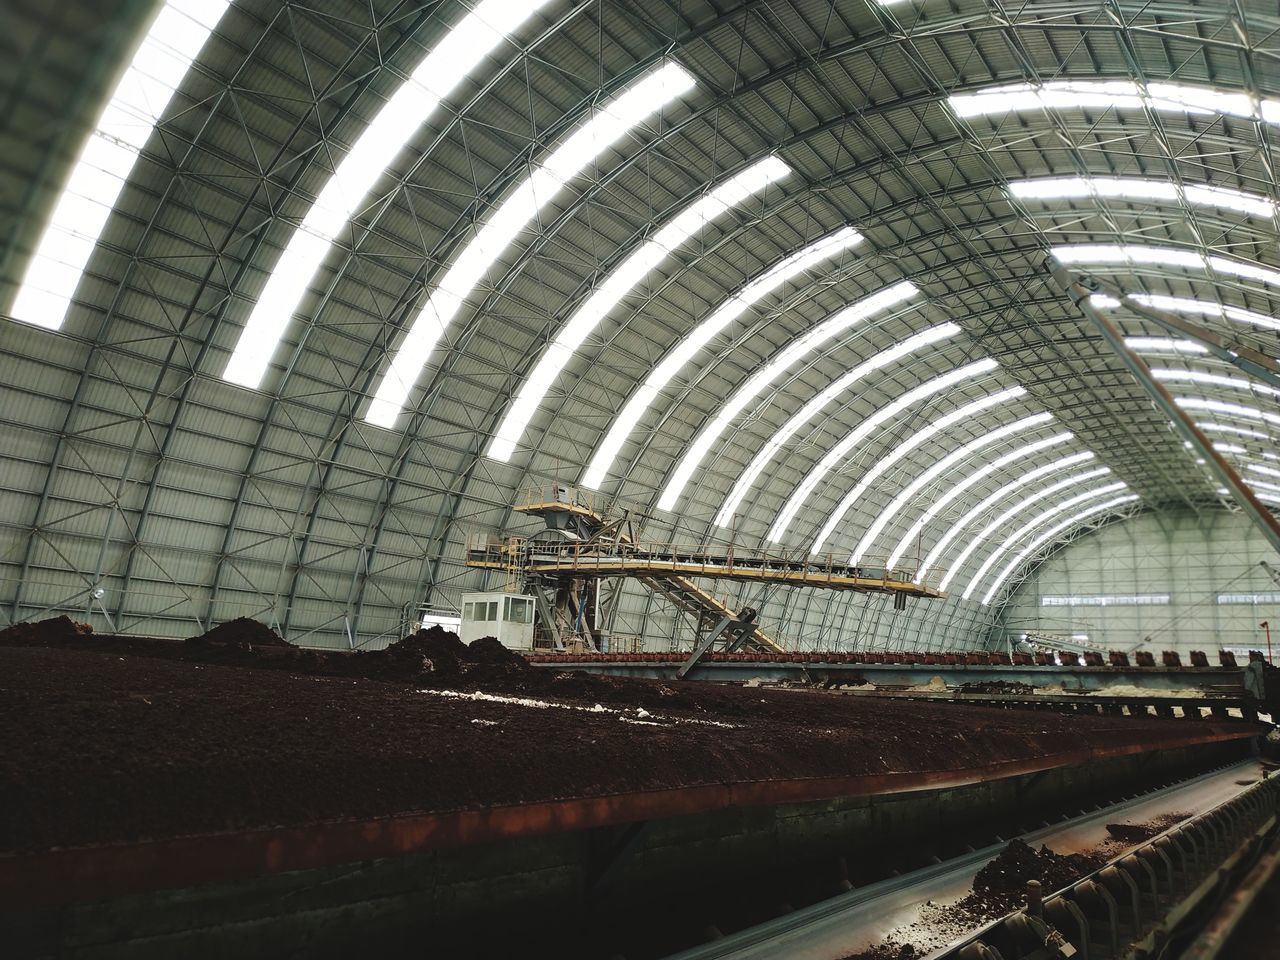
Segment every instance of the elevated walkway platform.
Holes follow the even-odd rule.
[[[858,591],[894,593],[910,597],[939,598],[945,595],[933,586],[913,582],[913,571],[849,565],[834,555],[799,555],[781,551],[745,550],[699,545],[681,546],[663,545],[551,543],[523,541],[516,537],[500,543],[486,542],[468,544],[467,566],[509,570],[514,564],[530,572],[588,577],[698,577]]]
[[[577,642],[593,650],[600,581],[623,577],[633,578],[696,618],[694,650],[680,674],[687,672],[717,644],[727,652],[742,650],[781,653],[785,645],[762,629],[753,607],[736,610],[694,582],[694,578],[892,594],[895,608],[903,609],[908,598],[938,598],[944,595],[933,585],[942,573],[936,570],[926,583],[914,583],[916,569],[888,569],[873,562],[852,566],[846,556],[768,549],[747,549],[722,545],[646,542],[640,538],[635,516],[626,511],[611,518],[598,509],[591,494],[571,487],[552,485],[529,490],[514,511],[543,519],[547,531],[537,536],[504,538],[482,534],[468,537],[465,565],[503,573],[510,588],[521,588],[546,600],[539,607],[543,628],[558,650]]]

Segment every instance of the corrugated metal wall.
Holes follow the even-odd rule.
[[[1143,514],[1127,522],[1107,526],[1075,540],[1046,561],[1016,590],[1003,612],[1002,625],[1006,633],[1088,634],[1089,641],[1111,649],[1130,649],[1140,644],[1155,650],[1178,650],[1184,655],[1192,649],[1206,650],[1212,659],[1220,647],[1256,648],[1263,638],[1258,623],[1269,618],[1280,629],[1280,588],[1258,563],[1265,559],[1275,567],[1280,560],[1243,515],[1221,511],[1163,511]],[[1167,604],[1156,600],[1168,594]]]

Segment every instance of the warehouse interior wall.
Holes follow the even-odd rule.
[[[1185,655],[1192,650],[1206,650],[1212,659],[1218,649],[1248,650],[1266,644],[1261,621],[1280,627],[1280,587],[1261,564],[1280,570],[1280,558],[1243,514],[1221,510],[1168,510],[1151,512],[1089,532],[1061,548],[1032,571],[1010,597],[1000,616],[1000,634],[1015,639],[1026,633],[1083,638],[1103,648],[1129,651],[1134,649],[1173,650]]]

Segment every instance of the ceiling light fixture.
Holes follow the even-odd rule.
[[[578,176],[624,136],[675,99],[693,89],[696,82],[683,67],[671,62],[639,79],[596,110],[593,116],[570,133],[538,167],[495,208],[455,259],[430,294],[395,353],[376,390],[364,420],[387,429],[394,426],[423,368],[454,318],[494,264],[518,238],[521,232]]]
[[[228,7],[230,0],[169,0],[160,9],[79,154],[27,266],[9,312],[14,319],[50,330],[60,329],[89,260],[137,160],[191,66]]]
[[[961,382],[988,374],[998,368],[997,362],[988,358],[967,364],[930,379],[901,395],[860,422],[858,426],[832,447],[817,465],[811,468],[788,500],[768,533],[768,541],[780,543],[788,527],[805,501],[827,474],[865,439],[870,436],[881,426],[915,403],[933,396]]]
[[[737,291],[671,349],[632,394],[596,450],[580,482],[582,486],[597,490],[603,484],[623,444],[661,392],[685,365],[718,334],[778,288],[820,264],[852,248],[862,241],[863,236],[851,227],[845,227],[791,255]]]
[[[717,526],[730,527],[742,501],[768,464],[782,447],[800,430],[815,418],[834,399],[871,373],[897,362],[928,346],[941,342],[960,333],[961,329],[957,324],[945,323],[920,332],[877,354],[840,376],[807,402],[773,434],[739,476],[714,521]]]
[[[772,381],[803,356],[871,317],[894,307],[916,296],[918,289],[908,281],[901,281],[860,300],[797,337],[749,377],[720,409],[712,420],[694,439],[679,462],[658,502],[660,509],[670,510],[674,508],[690,478],[715,443],[734,418],[762,393]]]
[[[1009,181],[1010,194],[1019,199],[1032,202],[1080,199],[1112,199],[1130,202],[1151,202],[1177,203],[1184,200],[1191,205],[1230,210],[1252,216],[1270,218],[1276,214],[1275,204],[1265,197],[1224,187],[1184,184],[1180,185],[1174,181],[1124,177],[1049,177]]]
[[[669,256],[703,230],[706,225],[790,174],[791,170],[781,159],[771,156],[754,164],[723,183],[682,211],[612,271],[570,318],[525,381],[496,431],[487,456],[504,462],[509,461],[529,422],[540,406],[550,388],[573,356],[609,313]]]

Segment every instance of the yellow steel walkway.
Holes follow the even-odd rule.
[[[500,543],[482,542],[468,545],[467,566],[509,570],[514,566],[532,573],[572,575],[578,577],[702,577],[740,581],[900,594],[913,597],[938,598],[944,595],[934,587],[912,581],[910,571],[892,571],[865,566],[853,567],[831,555],[797,555],[779,551],[738,550],[700,545],[687,548],[670,546],[530,543],[517,537]]]

